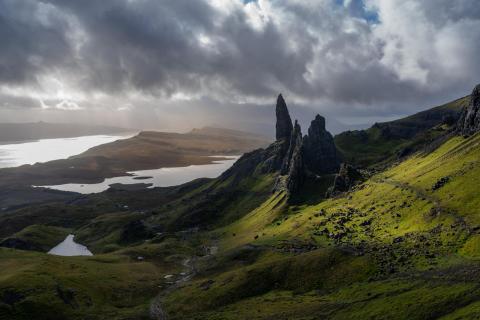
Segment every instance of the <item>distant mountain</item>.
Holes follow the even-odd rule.
[[[105,126],[98,126],[67,123],[58,123],[37,122],[33,123],[0,123],[0,143],[15,142],[43,139],[58,138],[66,138],[91,135],[110,134],[114,134],[131,131],[133,129]]]
[[[237,130],[218,127],[207,126],[202,128],[195,128],[190,131],[189,134],[196,135],[218,136],[229,137],[235,137],[250,138],[256,140],[260,140],[267,141],[271,140],[268,137],[255,133]]]

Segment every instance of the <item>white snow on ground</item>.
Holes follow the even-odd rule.
[[[50,250],[48,254],[63,256],[92,256],[93,254],[89,251],[87,247],[80,244],[74,242],[74,235],[70,234],[66,238],[65,240]]]

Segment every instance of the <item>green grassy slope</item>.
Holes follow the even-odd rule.
[[[313,205],[287,206],[283,194],[275,194],[261,206],[234,223],[216,230],[209,236],[219,248],[217,256],[198,263],[199,272],[195,280],[165,297],[165,305],[175,319],[353,319],[426,319],[442,317],[449,319],[479,317],[480,283],[480,235],[480,199],[476,186],[480,178],[480,134],[468,139],[454,137],[430,155],[419,154],[373,177],[349,194]],[[448,182],[434,189],[438,181],[446,177]]]
[[[0,249],[0,319],[28,319],[34,317],[48,319],[148,319],[151,306],[169,313],[169,319],[472,319],[480,317],[480,199],[477,186],[480,179],[480,134],[468,138],[452,137],[432,152],[418,152],[373,176],[350,192],[326,200],[316,195],[324,189],[323,183],[307,184],[296,202],[288,202],[285,192],[271,193],[277,175],[262,171],[262,165],[247,158],[235,169],[215,180],[201,179],[178,187],[129,192],[116,190],[90,196],[82,196],[67,203],[51,203],[0,214],[0,238],[14,237],[36,244],[41,252]],[[95,253],[94,257],[53,257],[43,253],[70,231]]]
[[[159,287],[164,281],[163,276],[168,268],[148,261],[138,261],[122,255],[110,255],[90,257],[57,257],[44,254],[0,249],[0,267],[2,271],[0,275],[0,319],[65,319],[69,318],[82,319],[148,319],[148,310],[150,299],[154,297]]]
[[[33,224],[23,229],[7,239],[6,241],[20,241],[24,248],[27,247],[31,250],[41,251],[46,252],[48,251],[62,241],[68,235],[70,231],[69,229],[51,226],[41,225],[37,225]]]
[[[403,153],[408,153],[428,144],[433,141],[448,130],[448,126],[441,126],[449,117],[450,121],[458,119],[461,111],[469,102],[469,96],[448,103],[413,115],[405,118],[389,122],[376,124],[367,130],[351,131],[343,132],[335,137],[335,142],[338,148],[348,162],[362,166],[367,166],[375,164],[395,158]]]

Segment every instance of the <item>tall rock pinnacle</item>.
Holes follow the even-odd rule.
[[[459,121],[458,126],[458,131],[464,135],[468,136],[480,131],[480,84],[473,89],[471,96],[471,100],[469,105],[464,111]]]
[[[286,168],[282,168],[282,170],[288,170],[288,175],[286,183],[287,185],[287,189],[290,193],[294,193],[298,191],[304,182],[305,176],[304,166],[302,156],[302,146],[303,140],[300,126],[296,120],[295,125],[292,133],[289,150],[289,155],[290,159],[289,163]]]
[[[281,94],[278,97],[276,105],[276,140],[289,140],[291,136],[293,128],[292,122],[288,111],[287,106]]]
[[[332,135],[325,129],[325,118],[319,115],[317,115],[315,119],[311,122],[310,128],[308,130],[308,136],[305,137],[303,143],[303,159],[307,168],[312,172],[316,174],[324,174],[337,173],[340,166],[340,161],[334,142]]]

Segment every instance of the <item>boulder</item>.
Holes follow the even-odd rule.
[[[357,183],[364,180],[362,174],[349,164],[343,163],[340,168],[339,172],[335,177],[333,185],[327,192],[327,197],[335,195],[349,190]]]

